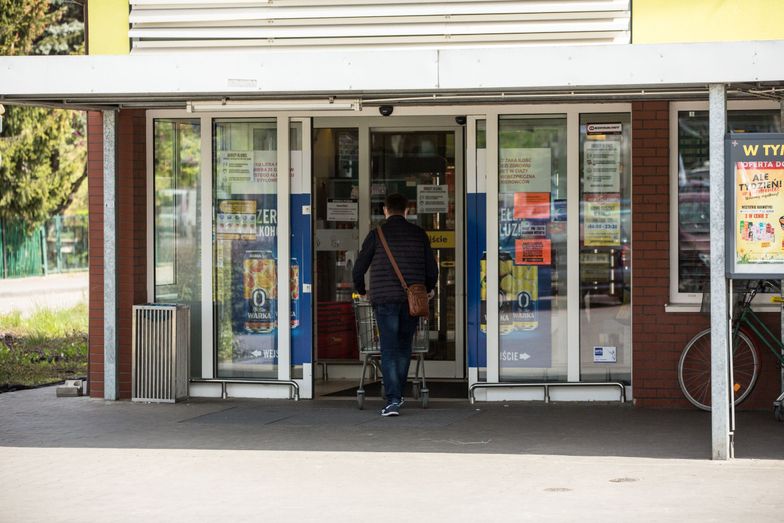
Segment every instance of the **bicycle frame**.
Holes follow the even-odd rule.
[[[756,339],[765,344],[778,360],[780,365],[784,366],[784,355],[782,352],[784,349],[784,343],[777,337],[771,331],[751,308],[750,299],[748,304],[744,303],[741,313],[737,321],[734,322],[733,329],[733,341],[737,339],[737,336],[741,326],[745,326],[753,332]]]

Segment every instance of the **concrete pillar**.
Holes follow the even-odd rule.
[[[729,336],[729,325],[725,261],[725,172],[724,143],[726,131],[726,87],[722,84],[711,84],[709,88],[710,194],[710,252],[711,330],[711,394],[712,460],[726,460],[733,457],[730,428],[730,379],[728,342]]]
[[[116,127],[117,115],[116,111],[103,111],[103,186],[104,208],[104,233],[103,237],[104,247],[104,292],[103,297],[104,325],[104,400],[117,400],[119,395],[117,325],[117,248],[116,233],[117,229],[116,196],[116,135]]]

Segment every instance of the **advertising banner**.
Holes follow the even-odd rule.
[[[728,160],[725,164],[728,189],[725,199],[728,203],[726,235],[728,251],[728,271],[733,278],[753,277],[780,278],[784,275],[784,134],[732,134],[726,143],[726,153]]]

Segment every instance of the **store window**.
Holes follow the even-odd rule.
[[[674,207],[677,211],[677,248],[672,266],[677,268],[677,274],[673,275],[677,285],[672,296],[675,302],[698,301],[705,286],[709,285],[710,235],[709,127],[709,113],[705,110],[677,110],[677,175],[677,201]],[[781,132],[779,110],[730,110],[727,117],[729,132]]]
[[[214,288],[217,359],[218,377],[276,378],[278,361],[277,346],[277,273],[279,261],[277,255],[277,132],[275,119],[256,119],[252,120],[215,120],[213,125],[214,137],[214,175],[215,279]]]
[[[190,306],[191,322],[191,371],[194,376],[200,375],[201,359],[201,308],[202,300],[201,277],[201,249],[200,234],[201,226],[200,137],[200,124],[198,120],[179,120],[155,119],[153,123],[153,218],[154,302],[159,303],[178,303]]]
[[[567,179],[566,118],[562,115],[500,118],[499,124],[499,359],[500,381],[565,381],[567,377],[567,299],[567,244],[566,227]]]
[[[631,333],[631,129],[629,113],[613,114],[580,114],[580,381],[619,382],[630,384],[632,356]]]

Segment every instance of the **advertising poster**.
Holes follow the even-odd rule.
[[[784,161],[743,161],[735,163],[736,203],[735,224],[736,264],[767,264],[784,263]]]
[[[551,192],[551,150],[547,148],[501,148],[499,159],[499,191],[505,193],[523,192],[546,193]]]
[[[727,261],[729,278],[753,278],[784,279],[784,133],[745,133],[730,135],[725,139],[726,217],[725,238],[728,252]]]
[[[273,365],[277,363],[277,210],[276,194],[245,195],[245,201],[252,201],[256,207],[256,236],[248,237],[232,242],[231,253],[232,263],[227,265],[231,273],[231,297],[233,337],[232,358],[234,362],[244,365]]]
[[[584,194],[584,245],[588,247],[609,246],[620,246],[620,218],[621,203],[619,194]]]
[[[600,141],[588,140],[584,144],[584,152],[583,156],[584,192],[589,193],[620,193],[621,145],[619,141],[605,140]]]
[[[550,321],[551,270],[552,258],[548,218],[519,218],[530,213],[519,211],[520,198],[519,193],[501,195],[502,199],[499,203],[499,302],[500,364],[502,368],[548,368],[552,365]],[[480,304],[481,326],[486,324],[486,305]],[[486,263],[480,262],[480,277],[483,282],[486,277]],[[486,284],[480,284],[480,288],[486,289]],[[549,192],[546,192],[548,204],[549,209]],[[486,293],[481,298],[486,300]]]
[[[219,240],[254,240],[256,236],[256,229],[257,209],[255,200],[219,200],[217,205],[216,230],[216,238]]]

